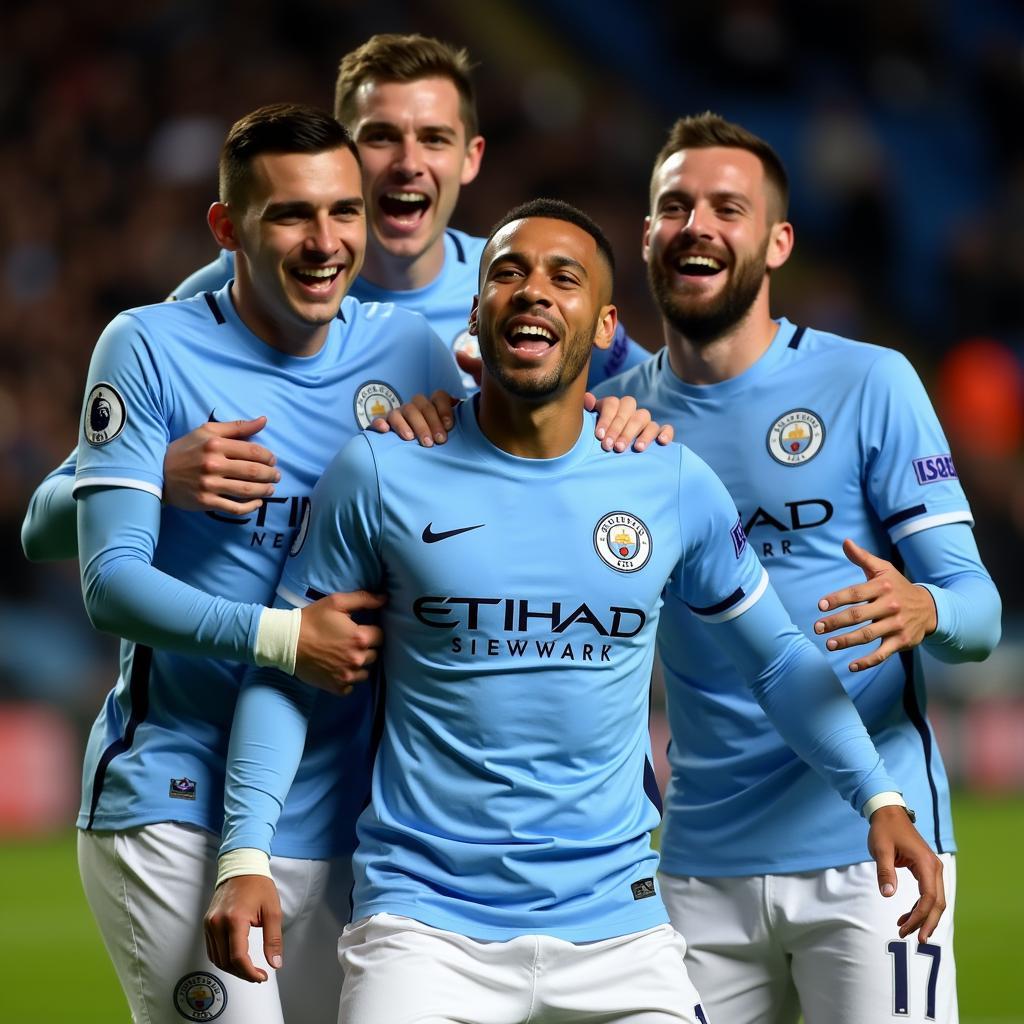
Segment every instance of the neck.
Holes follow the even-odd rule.
[[[769,347],[779,327],[770,317],[767,285],[761,291],[743,319],[720,336],[709,341],[695,342],[676,330],[667,320],[663,319],[663,330],[671,367],[678,377],[687,383],[699,385],[715,384],[738,376],[755,363]]]
[[[307,357],[317,354],[326,342],[330,327],[329,323],[310,325],[299,321],[286,322],[268,312],[264,306],[256,300],[252,287],[245,274],[236,269],[236,277],[231,287],[230,295],[239,318],[252,333],[271,348],[293,357]]]
[[[586,371],[561,394],[546,402],[531,402],[509,393],[483,368],[479,408],[479,426],[485,437],[498,448],[514,456],[531,459],[547,459],[556,458],[570,451],[579,438],[583,418]]]
[[[361,277],[373,285],[384,290],[398,292],[416,290],[425,287],[434,281],[441,272],[445,258],[443,234],[424,252],[413,258],[398,256],[388,252],[374,240],[371,232],[369,236]]]

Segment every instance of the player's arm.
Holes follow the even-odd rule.
[[[78,557],[77,545],[76,504],[72,493],[76,469],[77,449],[74,449],[62,463],[48,474],[33,493],[22,525],[21,542],[26,558],[34,562],[48,562]]]
[[[181,282],[168,294],[167,301],[180,301],[207,292],[218,290],[234,277],[234,254],[226,250],[221,250],[216,259],[195,271]]]
[[[707,503],[705,516],[695,517],[690,501],[686,518],[681,518],[685,554],[681,596],[698,618],[707,623],[712,633],[750,685],[756,700],[786,742],[858,812],[870,817],[869,849],[876,862],[880,892],[887,896],[895,893],[897,864],[911,868],[922,892],[913,912],[900,920],[901,937],[920,928],[920,941],[927,941],[945,907],[941,864],[914,827],[857,710],[824,657],[794,625],[744,537],[735,508],[719,479],[690,453],[689,493],[699,490]]]
[[[844,553],[864,573],[865,581],[826,595],[818,605],[822,611],[843,609],[816,622],[815,631],[823,636],[852,626],[848,631],[825,641],[829,650],[842,650],[881,640],[877,649],[856,658],[849,666],[853,672],[876,665],[894,653],[922,644],[939,659],[952,663],[984,660],[1000,639],[1001,602],[998,591],[980,559],[973,533],[967,523],[946,523],[902,537],[898,546],[907,574],[848,539],[844,543]]]
[[[204,925],[209,956],[219,967],[248,981],[265,981],[266,973],[254,967],[248,954],[249,928],[263,926],[266,958],[276,967],[283,962],[279,904],[270,871],[269,853],[279,815],[301,757],[313,702],[310,692],[278,672],[264,669],[248,671],[235,711],[226,772],[225,819],[217,885]],[[289,561],[278,590],[278,604],[303,604],[320,589],[379,584],[382,575],[379,554],[381,511],[375,464],[365,438],[357,437],[331,463],[313,494],[308,530],[300,549]]]

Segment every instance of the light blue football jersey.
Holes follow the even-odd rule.
[[[476,338],[468,333],[468,319],[478,287],[480,259],[486,240],[449,228],[444,234],[444,263],[438,276],[423,288],[400,291],[386,290],[360,277],[352,285],[350,295],[362,301],[391,303],[421,314],[453,353],[462,350],[474,356],[480,355]],[[621,323],[609,349],[593,351],[588,382],[590,387],[648,359],[651,354],[627,335]],[[234,276],[234,255],[223,249],[216,260],[187,278],[171,293],[171,298],[184,298],[221,287]],[[461,375],[466,389],[475,389],[476,385],[469,375]]]
[[[257,440],[275,452],[282,479],[258,511],[246,516],[162,509],[153,566],[203,592],[240,602],[268,605],[318,477],[340,446],[377,416],[418,391],[460,387],[447,351],[420,316],[393,307],[345,298],[321,350],[311,357],[292,357],[266,345],[241,322],[226,288],[194,299],[139,308],[119,315],[104,332],[93,355],[78,451],[76,491],[91,486],[124,487],[160,495],[166,445],[204,422],[269,417]],[[219,833],[223,814],[224,766],[236,695],[245,665],[122,642],[120,675],[92,728],[86,754],[79,828],[120,829],[160,821],[181,820]],[[359,774],[368,770],[370,695],[365,691],[346,701],[320,692],[309,746],[283,817],[273,852],[283,856],[323,857],[351,850],[353,821],[367,795]],[[341,740],[349,771],[338,771],[337,741]]]
[[[676,431],[717,473],[738,505],[749,540],[794,622],[823,650],[825,640],[812,633],[820,597],[864,579],[861,571],[844,557],[841,546],[846,536],[885,558],[899,557],[894,545],[912,533],[944,524],[973,522],[942,431],[921,382],[905,358],[894,351],[781,322],[771,346],[753,366],[734,379],[710,386],[687,385],[674,374],[664,349],[649,363],[599,388],[599,393],[630,393]],[[669,754],[672,770],[662,842],[662,866],[672,874],[721,876],[812,870],[866,860],[867,825],[785,745],[706,630],[681,602],[668,594],[658,644],[665,671],[672,741]],[[879,666],[852,674],[847,668],[857,650],[825,653],[854,701],[890,772],[918,816],[917,827],[937,852],[955,850],[945,770],[925,710],[925,694],[917,653],[892,656]]]
[[[559,459],[535,460],[512,457],[485,440],[470,401],[457,409],[457,425],[446,445],[427,450],[382,434],[357,437],[339,454],[318,485],[304,542],[282,576],[279,596],[297,606],[340,587],[385,587],[383,673],[386,680],[383,732],[374,767],[371,804],[359,820],[354,918],[387,911],[484,940],[539,932],[579,943],[636,931],[666,920],[657,890],[650,832],[659,822],[660,800],[651,764],[647,720],[654,638],[664,593],[692,608],[734,651],[753,650],[751,674],[779,697],[772,714],[791,703],[789,686],[810,686],[816,697],[789,717],[806,732],[804,748],[820,751],[855,803],[891,785],[855,713],[822,659],[789,621],[738,527],[736,508],[707,466],[682,445],[617,456],[603,452],[588,414],[576,444]],[[285,680],[281,689],[246,687],[236,720],[223,850],[267,846],[289,755],[302,747],[302,731],[290,732],[297,695]],[[831,687],[841,705],[819,718],[818,695]],[[249,700],[261,694],[269,701],[260,708]]]

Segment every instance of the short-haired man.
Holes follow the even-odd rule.
[[[341,985],[330,938],[347,918],[354,817],[367,796],[373,694],[367,686],[344,698],[315,690],[317,723],[274,844],[274,870],[285,895],[285,924],[303,952],[265,988],[244,985],[214,969],[206,956],[200,921],[213,884],[222,814],[225,760],[236,695],[245,663],[275,664],[311,682],[350,684],[365,679],[381,635],[378,627],[356,625],[346,612],[380,604],[368,594],[334,595],[305,609],[301,620],[267,608],[287,553],[304,520],[313,486],[337,448],[401,395],[426,388],[461,386],[448,352],[421,317],[389,305],[363,305],[345,295],[362,264],[366,231],[358,153],[347,130],[328,114],[306,107],[276,104],[245,116],[230,130],[221,157],[220,198],[207,217],[215,239],[237,255],[233,284],[191,300],[132,309],[114,318],[99,340],[90,365],[77,462],[78,515],[83,589],[89,615],[98,627],[122,636],[121,672],[93,727],[88,744],[79,819],[79,855],[84,887],[136,1021],[311,1022],[325,1019]],[[202,422],[244,419],[252,402],[266,413],[262,434],[279,455],[277,492],[248,515],[187,512],[161,503],[166,445]],[[323,770],[340,741],[348,753],[344,772]]]
[[[355,438],[329,467],[314,494],[309,529],[283,575],[278,598],[299,607],[323,590],[362,585],[386,588],[385,712],[370,805],[359,820],[354,919],[339,944],[345,976],[340,1018],[352,1024],[422,1020],[493,1022],[530,1019],[707,1022],[682,964],[683,944],[667,922],[654,876],[657,857],[649,842],[661,809],[649,756],[647,698],[656,624],[665,588],[717,632],[774,722],[856,808],[893,786],[852,706],[822,657],[789,621],[743,535],[732,501],[704,463],[680,445],[614,458],[602,449],[582,404],[591,346],[608,346],[615,332],[611,248],[592,220],[562,203],[538,199],[505,215],[486,242],[472,328],[478,334],[485,368],[479,397],[456,410],[458,427],[444,447],[425,449],[382,434]],[[252,670],[240,697],[232,740],[221,886],[207,931],[216,963],[251,978],[244,951],[249,923],[277,905],[272,881],[262,876],[279,806],[301,751],[311,707],[303,688],[269,670]],[[931,928],[942,907],[939,865],[904,813],[882,808],[871,825],[882,862],[906,857],[922,879],[922,904],[908,926]]]
[[[955,897],[954,845],[946,777],[929,721],[916,645],[947,661],[981,660],[998,642],[1000,602],[971,537],[971,514],[934,412],[918,377],[902,355],[769,317],[770,281],[793,249],[786,171],[770,145],[741,127],[709,113],[679,120],[655,162],[643,243],[652,293],[662,312],[666,346],[650,362],[602,386],[609,392],[627,390],[679,433],[720,476],[742,513],[744,529],[792,618],[810,638],[850,626],[857,627],[826,641],[830,659],[902,790],[924,836],[945,865],[947,899]],[[741,1024],[795,1022],[801,1011],[807,1024],[873,1024],[887,1018],[955,1024],[957,1016],[951,913],[911,943],[905,923],[916,893],[892,872],[877,873],[884,899],[870,891],[875,868],[865,856],[868,828],[786,746],[698,616],[669,592],[658,638],[670,709],[672,778],[662,836],[662,891],[674,923],[687,933],[687,964],[713,1018]],[[849,661],[848,649],[878,640],[880,646]],[[866,578],[850,587],[851,562]]]

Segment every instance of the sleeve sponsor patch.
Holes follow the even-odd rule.
[[[90,445],[96,447],[106,444],[115,439],[124,428],[127,418],[126,404],[120,393],[108,382],[100,382],[93,387],[86,399],[85,405],[83,429],[85,438]]]
[[[730,531],[730,535],[733,543],[734,552],[737,559],[740,557],[747,544],[747,540],[743,526],[742,521],[739,517]]]
[[[913,460],[913,467],[918,483],[923,485],[948,480],[958,479],[951,456],[947,453]]]

